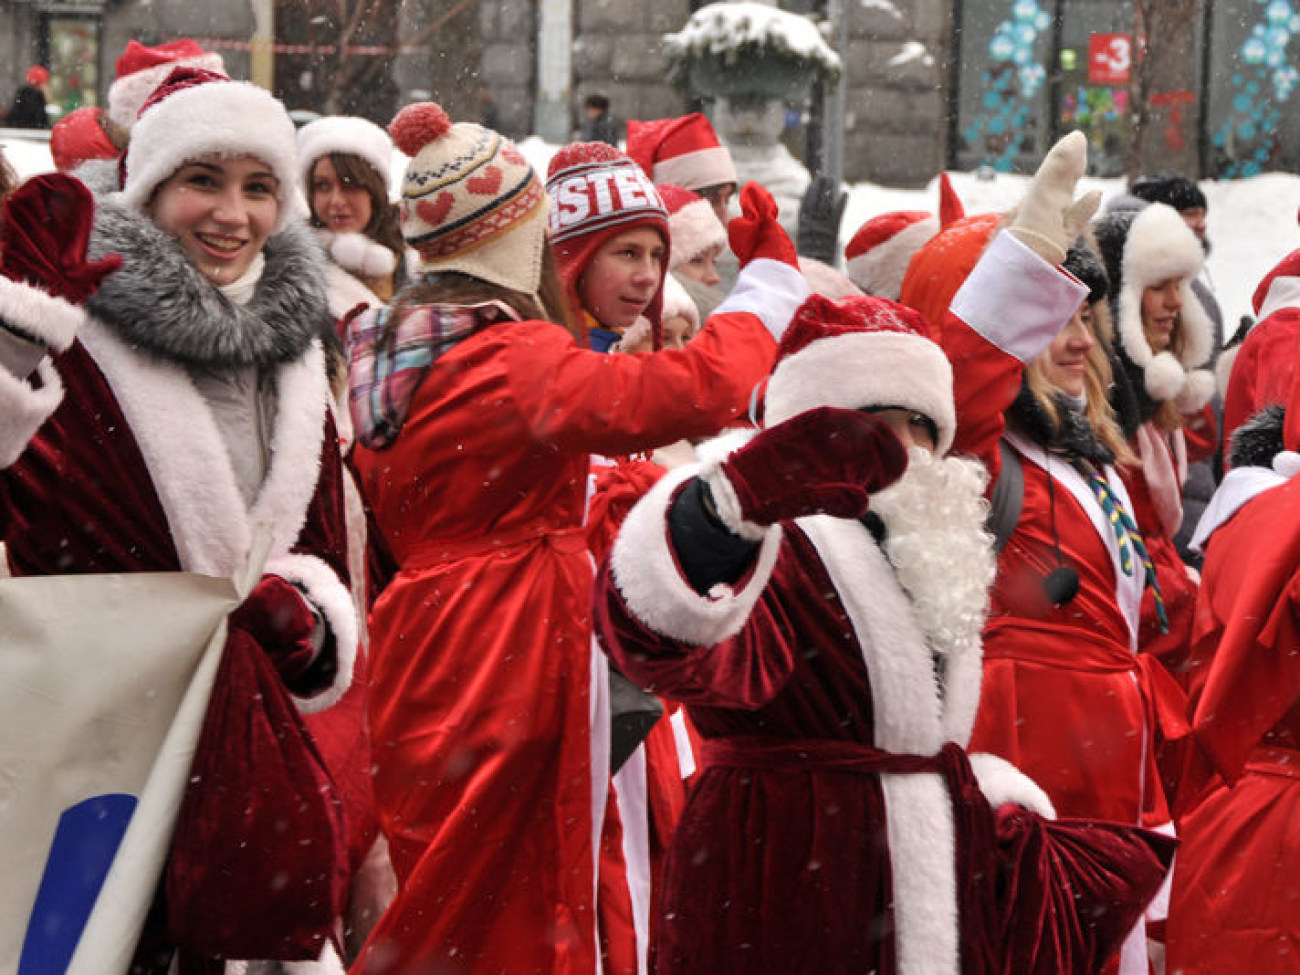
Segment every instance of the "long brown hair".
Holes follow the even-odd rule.
[[[333,166],[338,180],[346,186],[358,186],[366,191],[371,207],[370,220],[362,231],[365,235],[393,252],[397,256],[400,270],[405,249],[405,243],[399,227],[397,207],[389,201],[386,177],[358,155],[340,152],[331,152],[315,159],[308,175],[307,191],[312,226],[325,227],[324,223],[316,213],[314,205],[314,194],[311,184],[315,169],[321,158],[328,158]]]
[[[551,248],[548,244],[543,247],[542,264],[538,290],[535,295],[513,290],[459,271],[437,272],[416,277],[396,295],[391,305],[390,328],[398,321],[405,310],[422,305],[443,304],[471,304],[497,300],[505,303],[526,320],[549,321],[564,327],[581,342],[583,338],[583,330],[569,303]]]
[[[1186,425],[1187,418],[1178,407],[1174,399],[1160,401],[1150,420],[1161,433],[1170,433]],[[1181,363],[1187,341],[1184,326],[1184,318],[1181,310],[1177,314],[1176,323],[1170,335],[1170,342],[1167,350]],[[1146,324],[1146,314],[1142,310],[1140,322],[1144,339],[1154,354],[1156,350],[1151,340],[1151,333]],[[1180,293],[1184,300],[1198,300],[1189,292],[1184,292],[1180,285]],[[1145,301],[1140,301],[1139,307],[1141,311]]]
[[[1083,412],[1098,442],[1115,456],[1117,464],[1137,464],[1138,460],[1126,441],[1109,398],[1113,374],[1108,352],[1111,339],[1110,313],[1105,298],[1091,303],[1093,332],[1095,340],[1086,358],[1084,381],[1086,404]],[[1041,356],[1028,364],[1025,371],[1026,382],[1036,402],[1055,426],[1059,426],[1060,418],[1054,397],[1055,387],[1048,381]]]

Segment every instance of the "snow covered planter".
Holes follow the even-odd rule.
[[[664,54],[669,66],[669,79],[703,97],[797,99],[804,96],[814,80],[836,81],[843,67],[812,19],[758,2],[718,2],[698,9],[679,32],[664,35]]]

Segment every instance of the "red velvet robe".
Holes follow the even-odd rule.
[[[305,709],[327,707],[349,687],[356,635],[355,614],[347,591],[346,546],[341,507],[341,470],[333,424],[329,418],[323,356],[318,345],[277,372],[278,405],[273,435],[274,452],[261,493],[250,512],[240,496],[225,448],[210,411],[182,368],[135,351],[95,319],[85,318],[69,350],[41,367],[40,389],[5,377],[0,393],[8,418],[23,421],[0,425],[0,453],[16,458],[0,472],[0,530],[15,575],[188,571],[231,576],[246,562],[255,519],[272,529],[272,549],[266,568],[298,583],[330,625],[339,659],[338,676],[329,692],[299,704]],[[149,927],[143,941],[159,946],[171,943],[162,927]],[[266,843],[284,850],[286,866],[299,854],[278,835]],[[250,897],[250,924],[256,924],[256,898]]]

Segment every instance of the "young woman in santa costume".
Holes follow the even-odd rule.
[[[359,974],[458,966],[468,970],[589,974],[597,967],[596,855],[608,790],[609,722],[604,659],[592,653],[589,596],[594,570],[583,529],[590,456],[629,454],[720,428],[745,409],[752,386],[765,374],[780,330],[806,292],[770,198],[755,186],[734,235],[748,266],[731,301],[686,349],[643,356],[608,356],[584,347],[585,332],[573,323],[547,241],[546,192],[517,147],[481,125],[451,123],[439,107],[428,103],[403,109],[390,128],[396,144],[410,156],[400,208],[404,237],[420,253],[419,276],[386,308],[350,323],[351,397],[358,440],[353,462],[379,530],[400,568],[371,610],[372,694],[370,707],[377,798],[400,889],[353,970]],[[616,174],[600,163],[574,168],[556,189],[548,224],[552,240],[591,217],[612,225],[659,205],[629,169]],[[640,290],[613,296],[628,305],[640,301]]]
[[[145,102],[125,156],[122,188],[92,204],[80,182],[46,176],[9,201],[0,289],[0,418],[0,522],[15,575],[186,571],[228,577],[243,569],[256,533],[269,528],[272,546],[265,574],[233,616],[207,723],[225,728],[250,726],[305,742],[290,709],[271,732],[261,714],[266,685],[248,683],[269,662],[304,712],[328,707],[350,686],[357,636],[340,502],[341,469],[320,336],[329,326],[318,249],[293,218],[296,187],[293,126],[283,106],[262,89],[206,71],[181,67]],[[333,946],[347,875],[341,812],[327,773],[304,743],[291,773],[314,784],[281,811],[279,826],[247,816],[287,789],[269,751],[250,756],[251,742],[202,738],[155,910],[145,926],[133,972],[220,972],[222,959],[321,960],[319,971],[341,971]]]
[[[985,472],[976,461],[948,456],[956,427],[950,364],[917,313],[885,299],[812,297],[800,308],[782,342],[764,395],[762,429],[720,438],[700,447],[701,462],[673,470],[630,512],[599,578],[595,602],[600,639],[617,664],[641,683],[685,702],[703,738],[703,769],[675,834],[665,871],[657,966],[658,973],[812,971],[906,973],[1094,971],[1118,944],[1162,879],[1173,844],[1137,828],[1048,823],[1052,805],[1039,788],[1005,761],[965,751],[980,693],[980,633],[995,561],[983,525]],[[1015,302],[1034,294],[1021,321],[1047,337],[1063,327],[1085,289],[1016,238],[1064,240],[1073,186],[1083,170],[1082,147],[1049,155],[1010,234],[999,236],[954,304],[948,322],[984,328],[992,307],[975,295]],[[1090,886],[1113,868],[1114,889]],[[1073,896],[1052,903],[1065,883]]]
[[[1158,663],[1140,651],[1141,600],[1151,587],[1139,525],[1120,468],[1131,455],[1107,399],[1111,370],[1105,353],[1107,276],[1096,254],[1072,234],[1060,246],[1045,242],[1038,253],[1069,270],[1088,286],[1088,296],[1061,330],[1034,327],[1044,299],[1028,276],[1020,289],[990,289],[972,270],[1003,218],[985,214],[956,222],[920,249],[903,283],[903,300],[936,317],[961,298],[964,312],[946,317],[941,341],[954,367],[958,425],[955,450],[980,458],[991,473],[990,495],[1003,475],[1024,493],[1001,550],[984,634],[984,680],[970,745],[1010,760],[1041,785],[1060,814],[1167,828],[1170,816],[1155,762],[1155,744],[1162,731],[1151,717],[1164,717],[1171,734],[1181,732],[1182,694]],[[1139,929],[1125,947],[1123,972],[1146,972],[1146,940]],[[1077,132],[1057,145],[1082,159],[1086,143]],[[1071,230],[1079,231],[1090,213],[1075,213]]]
[[[1300,385],[1293,382],[1287,402],[1270,405],[1236,428],[1230,451],[1231,467],[1198,525],[1193,543],[1206,553],[1191,656],[1191,713],[1196,750],[1184,773],[1180,799],[1178,867],[1173,880],[1168,929],[1168,970],[1193,975],[1232,971],[1279,975],[1297,971],[1300,917],[1296,909],[1296,877],[1300,875],[1300,846],[1294,837],[1300,802],[1300,697],[1297,553],[1300,542],[1297,495],[1300,485]],[[1278,369],[1293,374],[1300,347],[1293,341]]]

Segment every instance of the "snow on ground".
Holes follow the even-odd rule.
[[[1200,185],[1208,200],[1208,234],[1213,246],[1208,262],[1209,277],[1224,313],[1225,325],[1232,330],[1242,315],[1252,313],[1251,297],[1261,277],[1289,252],[1300,247],[1300,175],[1270,173],[1242,180],[1202,181]],[[853,185],[840,229],[845,243],[864,221],[882,212],[900,209],[938,210],[938,178],[923,189],[898,189],[865,182]],[[968,214],[1008,208],[1018,202],[1028,177],[1003,174],[984,179],[974,173],[954,172],[949,177]],[[39,134],[0,129],[0,144],[13,167],[24,177],[52,170],[48,147]],[[557,147],[532,136],[520,142],[520,149],[543,177]],[[1085,178],[1082,188],[1101,190],[1105,201],[1124,192],[1124,180]],[[393,189],[399,193],[405,158],[395,153]]]

